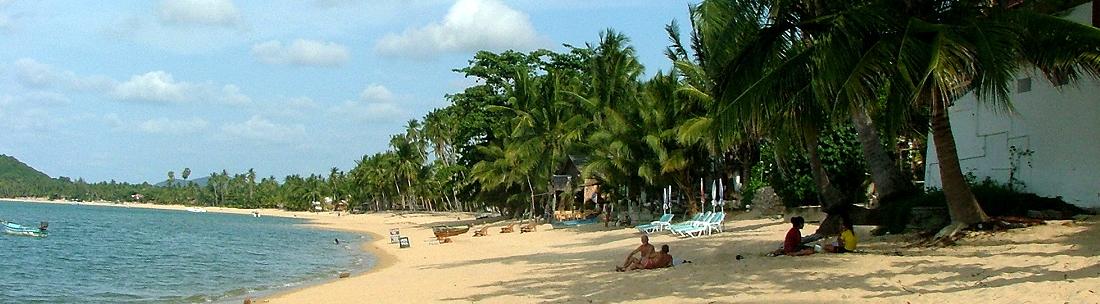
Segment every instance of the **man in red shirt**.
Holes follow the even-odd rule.
[[[783,247],[771,253],[770,255],[777,255],[800,256],[809,255],[814,253],[814,249],[811,247],[802,245],[800,229],[804,227],[805,221],[801,216],[791,217],[792,228],[788,231],[784,240]]]

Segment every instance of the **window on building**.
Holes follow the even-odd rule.
[[[1017,79],[1017,93],[1022,93],[1031,91],[1031,77],[1027,77],[1023,78]]]

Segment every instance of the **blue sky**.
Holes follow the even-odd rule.
[[[662,27],[674,18],[686,25],[688,0],[615,1],[547,0],[372,1],[360,0],[258,1],[226,0],[97,1],[0,0],[0,119],[0,153],[13,156],[52,176],[82,177],[89,181],[155,182],[166,179],[166,172],[191,168],[195,179],[223,169],[235,173],[254,168],[260,176],[326,173],[333,167],[348,171],[362,155],[385,151],[390,135],[401,131],[405,121],[419,118],[432,109],[448,105],[443,95],[460,91],[473,82],[450,70],[463,67],[477,50],[562,50],[561,43],[577,45],[597,41],[599,32],[610,27],[629,35],[648,73],[671,66],[661,53],[668,42]]]

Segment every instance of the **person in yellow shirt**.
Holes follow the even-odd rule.
[[[855,250],[857,246],[858,240],[855,235],[851,220],[846,217],[841,217],[841,222],[842,230],[836,241],[831,244],[826,244],[823,251],[835,253],[840,253],[851,252]]]

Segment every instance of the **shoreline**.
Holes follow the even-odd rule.
[[[590,225],[556,230],[544,223],[531,233],[500,233],[500,227],[521,221],[489,223],[489,236],[472,238],[472,232],[452,237],[453,243],[430,244],[432,224],[473,218],[468,214],[387,212],[344,216],[329,214],[298,215],[323,228],[367,233],[376,239],[362,246],[377,258],[377,264],[368,271],[345,278],[291,288],[253,297],[252,303],[424,303],[447,302],[508,303],[720,303],[741,302],[818,303],[904,303],[1045,302],[1100,303],[1100,233],[1097,217],[1074,221],[1049,221],[1044,225],[993,233],[973,232],[950,247],[910,247],[911,235],[872,236],[868,226],[856,226],[859,248],[856,253],[814,255],[802,257],[764,257],[778,245],[791,225],[783,220],[758,218],[747,214],[730,213],[722,233],[696,238],[680,238],[664,232],[650,235],[652,245],[669,245],[673,256],[694,262],[670,268],[622,273],[613,270],[638,243],[639,232],[631,228]],[[411,241],[411,248],[400,249],[383,238],[390,228],[399,228]],[[803,233],[817,228],[809,223]]]
[[[383,241],[388,245],[388,237],[383,240],[383,235],[372,230],[358,229],[326,220],[325,217],[337,218],[355,216],[350,214],[337,216],[330,212],[320,213],[301,211],[288,211],[277,209],[248,209],[221,207],[198,207],[204,209],[208,212],[239,215],[250,215],[255,211],[259,211],[262,216],[269,216],[302,219],[306,220],[305,226],[316,229],[350,232],[367,236],[370,240],[365,241],[358,246],[360,251],[373,257],[374,261],[373,265],[362,271],[351,271],[350,278],[369,274],[390,266],[395,263],[396,256],[382,250],[377,243]],[[79,202],[38,198],[0,198],[0,202],[16,202],[65,205],[83,205],[104,207],[131,208],[183,211],[196,206],[165,204],[135,203],[116,203],[104,201]],[[242,300],[246,298],[260,299],[271,298],[277,298],[281,295],[288,294],[298,290],[312,288],[325,285],[345,278],[332,277],[305,281],[303,285],[291,286],[260,292],[255,295],[228,299],[227,301]]]

